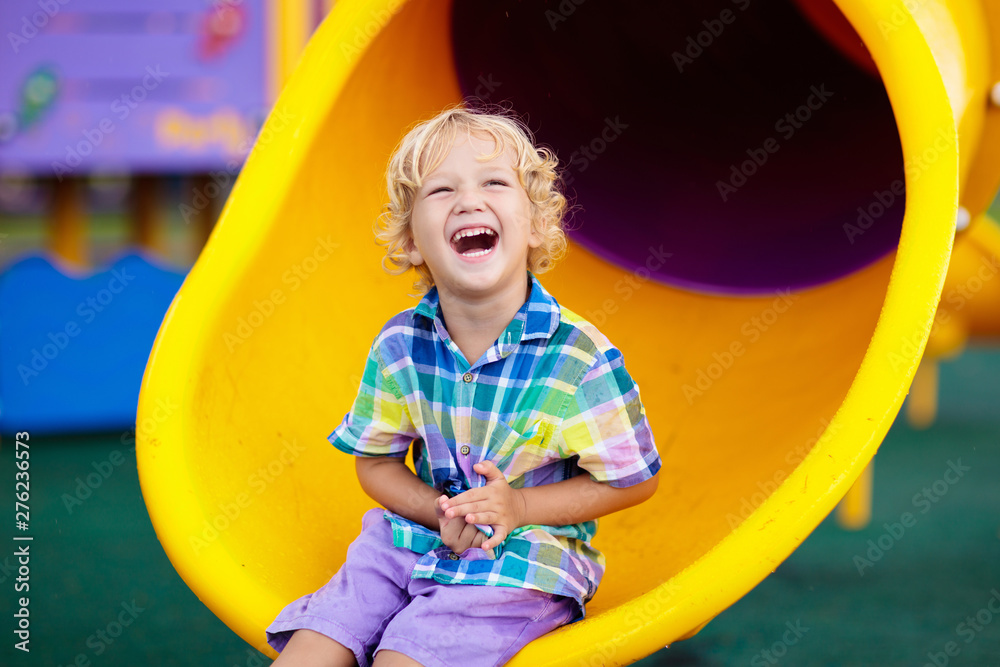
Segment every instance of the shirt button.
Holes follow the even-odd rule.
[[[449,556],[449,559],[453,560],[457,560],[461,559],[459,555],[453,552],[451,552]]]
[[[470,447],[467,445],[463,445],[460,450],[462,455],[468,455],[470,451]]]
[[[473,378],[473,376],[470,372],[466,372],[463,376],[463,380],[467,383],[472,382]]]

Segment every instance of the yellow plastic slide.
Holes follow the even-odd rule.
[[[1000,69],[989,51],[987,14],[977,2],[842,0],[831,3],[677,2],[450,3],[445,0],[340,0],[312,39],[265,126],[209,241],[163,321],[146,369],[136,421],[141,486],[157,535],[180,575],[206,605],[246,641],[269,654],[263,630],[286,603],[319,587],[338,569],[371,501],[356,482],[353,459],[334,450],[325,439],[352,405],[369,345],[387,318],[413,304],[410,278],[385,275],[371,228],[385,198],[383,175],[388,157],[408,126],[467,96],[510,102],[543,141],[559,151],[577,207],[568,257],[540,280],[561,303],[594,322],[620,349],[641,393],[664,462],[658,493],[647,503],[602,519],[595,543],[608,556],[607,574],[584,619],[540,638],[517,655],[511,665],[626,665],[695,632],[771,573],[833,509],[871,459],[901,406],[926,343],[948,266],[960,203],[976,218],[984,206],[959,198],[971,182],[995,191],[996,170],[977,167],[983,138],[997,121],[987,94]]]

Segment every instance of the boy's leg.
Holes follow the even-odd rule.
[[[325,640],[327,649],[339,653],[339,647],[346,647],[362,667],[370,667],[372,658],[385,626],[410,600],[406,589],[414,563],[421,555],[392,545],[392,528],[383,517],[384,509],[374,509],[364,513],[362,532],[349,547],[345,562],[329,582],[314,593],[295,600],[286,606],[266,630],[267,642],[282,655],[293,642],[301,646],[300,656],[312,651],[324,654],[319,648]],[[321,662],[316,664],[356,664],[352,663],[331,663]],[[293,665],[293,661],[285,661],[281,664]]]
[[[282,652],[272,665],[279,667],[354,667],[358,664],[353,651],[324,635],[308,629],[296,630]]]
[[[382,650],[377,653],[372,667],[423,667],[420,663],[406,655],[395,651],[387,650]]]
[[[521,588],[481,585],[439,583],[431,579],[411,580],[408,590],[413,600],[392,619],[382,634],[375,657],[375,665],[418,664],[427,667],[492,667],[505,664],[522,648],[536,638],[576,619],[580,613],[579,605],[574,599]],[[384,654],[401,653],[415,662],[399,663],[379,663]]]

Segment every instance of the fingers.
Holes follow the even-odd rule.
[[[456,554],[460,554],[471,547],[479,546],[485,537],[474,524],[470,524],[463,520],[448,518],[442,514],[438,516],[441,539],[444,544]],[[443,501],[440,497],[437,501],[438,506],[442,505]]]
[[[449,518],[454,518],[466,515],[471,512],[481,511],[488,508],[490,501],[490,492],[480,489],[474,489],[462,493],[452,498],[447,498],[442,504],[442,508],[445,514]]]
[[[443,542],[454,551],[461,545],[463,532],[467,531],[467,526],[464,521],[458,521],[448,518],[442,510],[442,505],[448,498],[443,495],[436,499],[436,511],[438,519],[440,536]]]
[[[484,550],[489,550],[501,544],[507,538],[507,531],[503,529],[503,527],[494,525],[494,535],[482,542],[481,547]]]
[[[445,513],[445,516],[450,519],[455,518],[464,518],[465,522],[471,524],[490,524],[509,520],[509,514],[505,512],[504,508],[494,503],[490,503],[484,502],[469,503],[459,506],[449,508]]]
[[[445,510],[445,515],[449,518],[457,518],[467,516],[472,513],[486,511],[488,507],[487,503],[479,501],[475,501],[459,504],[449,503]]]
[[[500,513],[493,511],[482,511],[484,512],[469,513],[464,516],[466,522],[470,524],[480,524],[485,525],[489,524],[502,523],[504,519]]]
[[[441,535],[443,544],[456,554],[460,554],[472,545],[473,536],[463,532],[465,528],[460,525],[450,526],[446,526],[442,527]]]
[[[473,501],[456,504],[456,500],[459,496],[438,503],[441,510],[439,518],[464,520],[465,523],[489,523],[479,518],[487,514],[494,516],[497,512],[489,512],[488,508],[491,506],[488,501]]]
[[[473,469],[480,474],[487,478],[487,483],[502,480],[506,481],[504,476],[492,461],[483,461],[474,464]]]
[[[454,543],[454,546],[449,546],[454,553],[461,554],[466,550],[473,547],[479,546],[484,536],[474,525],[463,525],[461,530]]]

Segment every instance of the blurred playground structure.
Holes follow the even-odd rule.
[[[640,387],[665,461],[660,491],[650,504],[603,519],[597,546],[608,554],[610,569],[588,619],[534,642],[515,659],[516,664],[627,663],[695,632],[771,572],[846,495],[839,517],[849,528],[868,521],[872,457],[913,383],[906,414],[924,426],[935,418],[937,365],[973,340],[993,341],[1000,330],[1000,230],[987,212],[1000,180],[1000,6],[971,0],[670,3],[452,4],[443,0],[314,2],[173,0],[139,12],[123,0],[81,1],[48,14],[33,2],[5,3],[0,20],[23,39],[0,53],[0,211],[0,431],[60,432],[136,428],[142,490],[160,540],[183,579],[234,631],[264,651],[262,628],[286,601],[316,588],[356,534],[356,519],[369,504],[346,461],[324,447],[325,437],[350,405],[370,338],[389,315],[410,306],[407,280],[382,275],[369,224],[379,210],[384,162],[406,126],[465,96],[510,103],[561,159],[579,205],[569,257],[542,280],[561,303],[590,319],[621,348]],[[248,475],[276,460],[291,441],[307,449],[242,509],[239,521],[206,540],[220,507],[247,492]],[[113,219],[116,251],[95,243],[93,219]],[[285,525],[280,545],[260,539],[262,526]],[[306,40],[332,8],[294,71]]]
[[[134,427],[139,384],[155,333],[169,304],[207,238],[263,122],[312,30],[329,8],[328,3],[267,0],[178,0],[141,6],[122,0],[90,0],[83,2],[6,2],[0,8],[7,45],[0,53],[0,216],[0,318],[5,322],[0,379],[0,427],[59,433]]]

